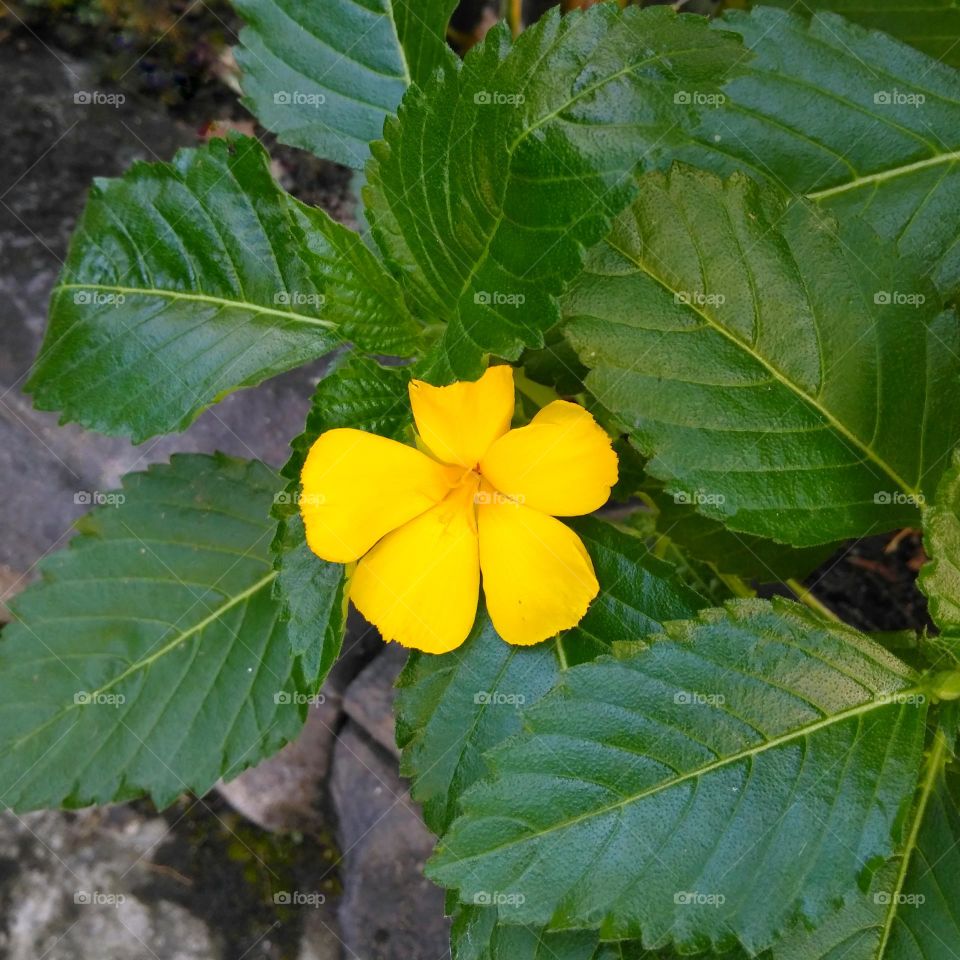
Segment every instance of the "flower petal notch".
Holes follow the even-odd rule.
[[[494,442],[509,431],[515,405],[513,372],[511,367],[503,365],[489,368],[479,380],[474,382],[461,381],[444,387],[436,387],[418,380],[410,381],[409,392],[416,427],[423,444],[440,462],[473,468]]]
[[[345,563],[359,561],[350,582],[350,596],[358,610],[390,641],[433,654],[447,653],[463,644],[475,620],[482,581],[490,617],[499,635],[510,644],[534,645],[578,624],[599,590],[591,559],[578,535],[555,517],[589,513],[603,505],[617,479],[618,463],[609,438],[586,409],[560,399],[547,405],[525,426],[510,430],[515,403],[512,367],[494,365],[478,380],[437,387],[418,381],[410,382],[409,395],[420,449],[363,431],[339,428],[322,434],[314,443],[303,467],[300,507],[310,548],[324,560]]]

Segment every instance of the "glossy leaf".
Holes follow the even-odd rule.
[[[740,33],[753,55],[742,74],[724,86],[725,101],[704,113],[697,146],[678,151],[677,156],[724,174],[740,169],[810,198],[844,220],[862,214],[880,235],[897,243],[905,254],[919,257],[942,291],[952,292],[960,283],[957,213],[960,204],[960,76],[957,71],[881,33],[872,32],[826,12],[809,19],[761,6],[749,14],[730,12],[715,27]],[[879,270],[875,289],[893,297],[915,291],[890,286]],[[885,27],[878,5],[864,6],[864,15],[877,30]],[[943,18],[925,20],[922,7],[908,15],[912,24],[944,25]],[[860,267],[869,276],[873,262],[863,256]]]
[[[402,440],[412,420],[407,392],[408,373],[402,369],[386,368],[358,354],[347,354],[317,386],[303,433],[292,441],[292,454],[282,472],[287,481],[286,490],[277,499],[273,512],[279,522],[273,549],[278,578],[275,590],[283,608],[293,651],[303,656],[305,672],[318,688],[341,650],[345,621],[346,605],[344,565],[321,560],[307,546],[302,518],[299,513],[300,474],[309,449],[322,432],[339,427],[351,427]]]
[[[230,778],[276,750],[300,730],[305,708],[298,704],[295,662],[270,589],[276,575],[269,562],[270,508],[278,483],[266,466],[226,458],[189,455],[125,478],[123,490],[82,520],[70,547],[41,560],[42,582],[29,588],[13,602],[17,620],[6,628],[0,641],[0,804],[19,810],[118,802],[146,794],[162,807],[187,790],[203,795],[220,777]]]
[[[72,241],[66,263],[52,297],[47,335],[27,387],[39,409],[62,411],[63,418],[106,433],[129,434],[137,443],[154,434],[183,429],[206,407],[234,389],[250,385],[323,354],[348,340],[389,352],[409,345],[414,328],[381,266],[355,235],[318,211],[309,211],[289,199],[271,177],[266,153],[253,138],[216,139],[202,149],[180,151],[172,163],[136,164],[120,179],[96,182]]]
[[[658,534],[673,543],[688,556],[710,564],[721,573],[756,580],[761,583],[781,582],[789,578],[804,578],[829,558],[837,548],[837,544],[798,549],[767,539],[730,530],[721,523],[698,512],[694,497],[668,494],[661,488],[648,483],[645,492],[656,510],[655,526]]]
[[[402,772],[412,780],[413,797],[422,803],[425,821],[436,834],[444,831],[457,813],[460,794],[486,772],[483,753],[520,730],[521,711],[539,700],[555,683],[563,669],[609,651],[612,643],[622,640],[638,640],[658,631],[667,620],[691,617],[706,602],[677,581],[672,566],[653,557],[640,539],[601,521],[585,518],[571,524],[591,554],[601,591],[579,626],[552,641],[527,648],[505,644],[497,635],[484,611],[464,646],[443,656],[412,654],[399,682],[400,692],[397,703],[397,739],[403,750]]]
[[[460,907],[455,916],[451,931],[452,960],[602,960],[606,960],[606,948],[600,944],[597,934],[591,931],[577,931],[566,933],[549,933],[535,928],[497,923],[497,909],[482,904]]]
[[[826,11],[838,14],[867,28],[888,34],[926,53],[930,56],[956,67],[960,67],[960,3],[956,0],[878,0],[872,3],[865,3],[861,0],[764,0],[764,5],[784,8],[806,15]]]
[[[689,89],[710,90],[723,80],[743,51],[701,17],[678,16],[666,8],[621,10],[606,3],[561,18],[556,8],[512,43],[503,24],[468,54],[459,70],[450,69],[420,89],[410,88],[396,119],[387,123],[384,142],[375,144],[364,197],[373,235],[402,278],[415,314],[448,323],[439,355],[430,363],[433,378],[476,378],[488,353],[516,359],[524,347],[538,347],[559,316],[554,297],[581,266],[582,246],[602,239],[612,217],[632,199],[634,170],[661,163],[697,118],[698,106],[677,102],[676,92]]]
[[[401,773],[410,779],[413,798],[421,804],[425,822],[436,833],[442,833],[457,815],[461,792],[486,774],[483,752],[521,730],[521,708],[540,699],[560,677],[561,665],[556,644],[552,641],[527,648],[509,645],[498,637],[484,610],[466,642],[458,649],[440,656],[412,652],[398,682],[399,691],[396,706],[397,744],[403,749]]]
[[[263,125],[277,134],[282,141],[351,167],[361,167],[368,156],[368,144],[382,135],[384,119],[393,113],[410,83],[424,84],[439,65],[449,68],[454,58],[447,46],[444,34],[457,0],[328,0],[324,4],[292,3],[281,0],[234,0],[234,5],[248,25],[241,31],[236,57],[241,68],[245,102]]]
[[[707,605],[703,597],[678,581],[676,568],[655,557],[641,538],[592,516],[566,520],[582,540],[592,559],[601,591],[577,626],[559,636],[567,666],[589,661],[609,652],[611,643],[628,640],[641,640],[658,631],[666,621],[687,619]]]
[[[415,354],[421,345],[422,328],[408,312],[399,286],[358,233],[334,221],[322,210],[307,206],[287,196],[293,218],[302,231],[304,246],[300,251],[314,272],[323,291],[322,304],[326,316],[337,325],[337,332],[359,348],[379,355],[406,357]]]
[[[737,531],[805,547],[917,524],[919,503],[932,492],[960,435],[960,336],[953,312],[940,312],[935,290],[918,276],[916,267],[855,221],[841,233],[810,204],[783,200],[779,193],[738,174],[726,182],[683,166],[666,175],[652,174],[642,179],[641,195],[603,243],[592,250],[587,268],[566,296],[567,333],[588,368],[587,389],[629,427],[632,441],[648,459],[647,470],[669,493],[687,498],[705,515]],[[911,290],[911,302],[876,303],[877,289]]]
[[[864,866],[890,857],[899,810],[912,799],[923,742],[926,704],[911,670],[851,628],[828,624],[797,605],[750,600],[703,612],[697,620],[667,625],[667,634],[630,660],[600,660],[567,670],[555,691],[525,712],[524,731],[490,754],[493,778],[475,786],[461,798],[464,814],[444,837],[427,871],[434,880],[457,889],[463,903],[496,892],[500,922],[598,928],[604,938],[641,937],[647,949],[673,946],[683,953],[742,946],[752,955],[772,946],[793,922],[819,923],[841,898],[859,889]]]
[[[903,828],[903,839],[896,858],[879,871],[867,892],[853,895],[840,911],[815,930],[798,929],[790,933],[773,951],[773,960],[948,960],[960,938],[960,921],[955,910],[960,894],[960,782],[956,773],[945,768],[946,742],[938,737],[931,749],[926,770],[915,801]]]

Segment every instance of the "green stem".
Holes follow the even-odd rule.
[[[683,559],[676,550],[668,537],[662,535],[658,535],[655,540],[652,550],[653,555],[659,559],[666,559],[670,550],[673,549],[679,560]]]
[[[739,577],[731,574],[718,573],[719,578],[731,591],[737,598],[751,598],[755,596],[755,591],[743,580]]]
[[[795,578],[789,578],[785,582],[788,587],[795,593],[799,601],[829,620],[839,623],[843,622],[840,617],[813,595],[811,591],[807,588]]]
[[[510,27],[514,39],[522,32],[523,28],[522,0],[502,0],[501,6],[502,16],[507,22]]]
[[[526,396],[541,408],[560,398],[556,391],[551,388],[529,379],[521,368],[514,368],[514,380],[516,389]]]

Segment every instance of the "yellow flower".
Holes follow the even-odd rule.
[[[350,582],[350,597],[360,612],[390,640],[431,653],[445,653],[463,644],[475,619],[482,576],[488,612],[499,635],[511,644],[532,645],[578,623],[599,590],[589,555],[575,532],[554,517],[586,514],[602,506],[617,478],[617,459],[607,435],[588,412],[576,404],[558,400],[544,407],[526,427],[509,429],[515,403],[512,367],[495,365],[478,380],[438,388],[414,379],[408,389],[421,444],[428,453],[377,435],[353,429],[333,429],[322,434],[313,445],[303,466],[301,508],[309,547],[324,560],[345,563],[360,560]]]

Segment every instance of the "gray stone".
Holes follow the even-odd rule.
[[[396,644],[387,644],[379,655],[367,666],[360,673],[347,689],[344,699],[344,711],[384,748],[398,758],[399,751],[396,745],[394,723],[395,682],[407,658],[407,651]]]
[[[325,690],[322,702],[310,706],[305,726],[299,737],[273,756],[228,782],[219,784],[217,790],[240,814],[265,829],[281,832],[297,832],[315,835],[322,833],[326,822],[326,782],[340,711],[340,696],[334,692]]]
[[[182,906],[165,900],[143,901],[136,891],[149,877],[149,858],[168,833],[168,824],[161,817],[140,817],[123,807],[105,811],[85,811],[76,815],[48,812],[21,815],[0,814],[0,899],[7,908],[5,924],[0,925],[0,954],[8,960],[70,960],[95,955],[102,960],[218,960],[222,955],[221,945],[205,924]]]
[[[301,945],[297,960],[357,960],[344,952],[343,942],[336,930],[336,919],[319,910],[311,910],[304,916]]]
[[[448,924],[444,917],[444,899],[442,891],[424,878],[423,869],[434,843],[397,772],[394,759],[365,737],[352,721],[345,724],[336,744],[331,790],[338,821],[338,838],[343,858],[343,892],[339,909],[341,935],[348,950],[347,957],[368,960],[441,960],[448,955]]]
[[[365,666],[383,650],[384,643],[378,631],[373,627],[351,606],[349,610],[344,638],[341,651],[326,680],[327,686],[343,695]]]

